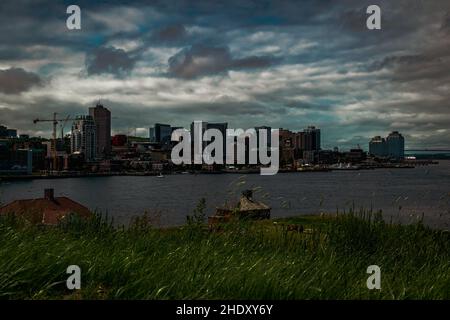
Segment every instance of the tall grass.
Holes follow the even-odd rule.
[[[0,218],[0,298],[37,299],[450,299],[450,237],[448,233],[427,228],[420,223],[407,226],[387,224],[378,215],[365,212],[356,213],[352,211],[332,217],[298,218],[308,231],[304,233],[287,231],[282,220],[275,225],[271,221],[230,223],[217,232],[212,232],[196,223],[185,227],[167,230],[155,228],[141,220],[127,228],[118,228],[97,216],[87,222],[73,218],[56,228],[41,228],[24,224],[11,217]],[[71,291],[66,288],[66,267],[73,264],[79,265],[82,271],[81,290]],[[368,290],[366,268],[373,263],[381,267],[381,290]]]

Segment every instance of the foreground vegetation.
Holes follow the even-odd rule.
[[[11,217],[1,218],[0,223],[0,298],[37,299],[450,299],[450,236],[448,232],[428,229],[420,223],[407,226],[387,224],[377,215],[350,212],[332,217],[301,217],[275,221],[241,222],[232,223],[213,232],[193,218],[186,227],[165,230],[152,228],[146,219],[140,219],[128,228],[115,228],[98,217],[86,222],[73,219],[58,227],[44,229],[28,225]],[[66,287],[66,268],[74,263],[82,269],[81,290],[70,291]],[[381,290],[367,290],[367,267],[374,264],[381,267]],[[295,225],[302,225],[305,230],[297,229]]]

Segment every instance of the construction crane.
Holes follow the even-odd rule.
[[[40,119],[38,118],[33,120],[34,125],[38,122],[52,122],[53,124],[53,132],[52,136],[51,149],[53,164],[53,170],[55,170],[57,165],[57,154],[56,150],[57,134],[57,126],[59,122],[63,122],[62,129],[62,131],[67,121],[72,120],[77,120],[75,119],[71,119],[70,116],[69,116],[64,119],[57,119],[57,112],[53,113],[53,119]]]
[[[67,123],[68,120],[69,122],[70,116],[69,114],[64,121],[63,121],[61,125],[60,123],[61,135],[61,139],[64,139],[64,129]]]

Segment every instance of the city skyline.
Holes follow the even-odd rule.
[[[250,128],[263,125],[295,131],[314,125],[322,129],[322,146],[328,150],[336,146],[349,149],[359,144],[365,148],[372,137],[398,130],[404,135],[407,148],[449,149],[450,145],[449,70],[450,3],[443,1],[424,2],[420,1],[397,2],[379,1],[383,19],[382,30],[368,31],[365,26],[367,1],[346,1],[338,3],[328,1],[278,2],[238,1],[225,4],[172,1],[170,7],[155,1],[151,7],[142,1],[133,1],[121,6],[93,1],[76,1],[82,11],[82,30],[66,29],[66,4],[40,0],[30,3],[26,1],[4,1],[0,6],[2,33],[0,49],[0,123],[25,134],[51,137],[51,127],[46,125],[32,125],[33,118],[48,118],[54,112],[64,115],[82,115],[100,99],[115,117],[112,122],[112,134],[127,133],[129,128],[136,128],[139,136],[148,136],[148,127],[157,122],[187,127],[191,121],[227,122],[231,127]]]

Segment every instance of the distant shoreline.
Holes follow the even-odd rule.
[[[161,172],[152,172],[119,172],[97,173],[66,173],[51,175],[46,174],[38,175],[0,175],[0,181],[20,181],[27,180],[50,179],[60,179],[79,178],[102,177],[127,176],[143,177],[148,176],[158,176]],[[385,169],[413,169],[416,167],[405,165],[399,166],[391,165],[389,166],[370,168],[346,169],[333,169],[329,168],[325,169],[299,170],[294,171],[289,169],[280,169],[278,173],[290,173],[294,174],[312,173],[338,171],[353,171]],[[251,169],[247,170],[233,170],[211,171],[186,171],[182,172],[178,171],[162,171],[162,174],[167,175],[178,175],[187,174],[191,175],[206,174],[210,175],[213,174],[259,174],[261,170],[257,169]]]

